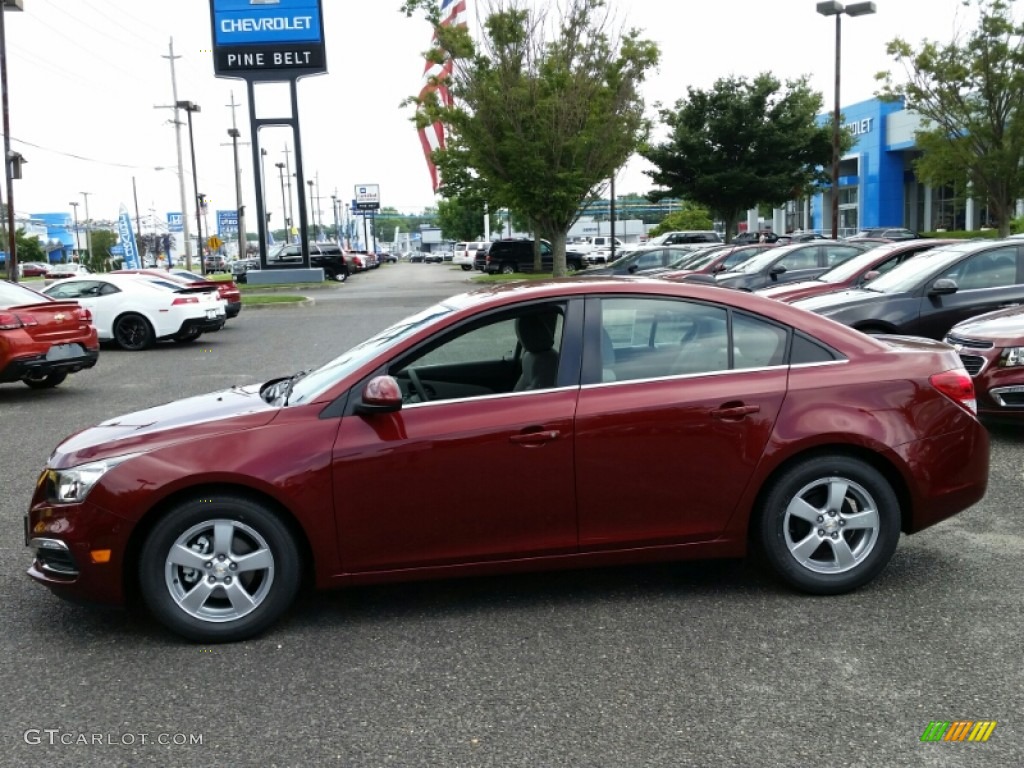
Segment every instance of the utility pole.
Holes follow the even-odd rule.
[[[88,198],[91,192],[80,192],[84,199],[85,203],[85,221],[87,245],[87,251],[89,256],[89,260],[93,262],[92,239],[92,231],[90,214],[89,213]]]
[[[286,232],[286,241],[291,243],[291,228],[294,221],[294,215],[292,199],[292,186],[291,182],[292,176],[290,169],[290,149],[286,143],[284,150],[286,171],[286,180],[288,192],[288,228]]]
[[[232,128],[227,132],[232,139],[234,159],[238,232],[238,258],[244,258],[246,254],[247,243],[245,221],[245,210],[242,201],[241,172],[239,162],[238,148],[240,133],[237,128],[236,109],[240,104],[236,103],[232,90],[231,95],[231,102],[229,106],[232,112]]]
[[[192,267],[192,251],[184,174],[181,128],[182,124],[179,115],[179,103],[176,80],[175,60],[182,57],[174,55],[173,42],[171,37],[169,47],[169,55],[161,57],[170,60],[173,100],[172,105],[154,107],[162,109],[173,109],[176,138],[178,175],[183,233],[186,257],[186,268],[191,271]]]
[[[68,203],[73,208],[74,218],[74,223],[75,243],[73,256],[77,257],[80,250],[79,237],[79,229],[77,208],[79,204],[76,200]]]

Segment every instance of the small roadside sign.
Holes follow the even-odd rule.
[[[215,235],[208,238],[207,243],[208,246],[211,251],[216,251],[220,249],[224,244],[222,240]]]

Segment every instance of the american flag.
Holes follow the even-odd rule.
[[[452,72],[452,61],[448,59],[441,63],[433,63],[428,58],[423,75],[424,84],[420,94],[421,99],[426,98],[431,92],[435,92],[440,102],[446,106],[451,106],[452,98],[448,88],[442,84]],[[422,127],[419,132],[421,142],[435,193],[439,189],[440,183],[438,171],[432,160],[432,152],[445,148],[445,136],[444,125],[439,121]],[[440,0],[441,26],[467,26],[467,0]],[[435,36],[433,45],[438,44]]]

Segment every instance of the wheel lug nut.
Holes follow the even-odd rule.
[[[209,569],[212,568],[212,562],[210,561],[206,561],[204,565],[206,567],[205,568]]]
[[[218,555],[218,561],[223,561],[226,559],[224,554],[222,554]]]
[[[818,515],[817,518],[817,522],[820,523],[824,522],[824,518],[822,515]]]
[[[835,532],[831,534],[831,538],[835,540],[839,538],[839,534],[836,532]]]
[[[208,582],[211,583],[211,584],[216,582],[216,578],[212,575],[208,577]]]
[[[231,571],[237,570],[238,567],[236,563],[232,562],[229,567]]]
[[[232,582],[232,577],[227,575],[224,579],[224,583],[227,584],[231,584]]]
[[[828,514],[829,514],[830,517],[835,517],[836,515],[836,514],[835,510],[830,510]]]
[[[841,526],[845,526],[846,522],[845,520],[841,519],[840,518],[839,525]]]
[[[825,534],[825,533],[824,529],[819,529],[818,531],[818,535],[823,537]]]

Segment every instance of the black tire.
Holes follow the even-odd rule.
[[[66,379],[68,374],[65,370],[47,374],[34,376],[30,375],[24,377],[22,380],[28,387],[39,390],[56,387]]]
[[[502,263],[500,269],[501,274],[513,274],[516,272],[515,265],[508,263]]]
[[[203,643],[235,642],[255,636],[277,621],[293,603],[301,582],[299,549],[291,532],[279,517],[257,502],[230,494],[199,497],[178,505],[160,520],[146,538],[140,553],[138,575],[143,601],[156,619],[170,630],[190,640]],[[249,558],[254,568],[239,568]],[[232,603],[231,593],[239,599]]]
[[[154,331],[148,320],[141,315],[134,313],[128,313],[118,318],[114,325],[114,339],[121,348],[130,351],[138,351],[146,349],[154,343]]]
[[[464,265],[466,264],[462,265],[461,266],[462,271],[470,271],[474,268],[470,265]]]
[[[801,461],[774,479],[754,522],[754,541],[760,554],[776,575],[793,587],[812,594],[833,595],[854,590],[875,578],[888,563],[898,543],[901,515],[898,499],[890,484],[880,472],[861,460],[844,456],[821,456]]]

